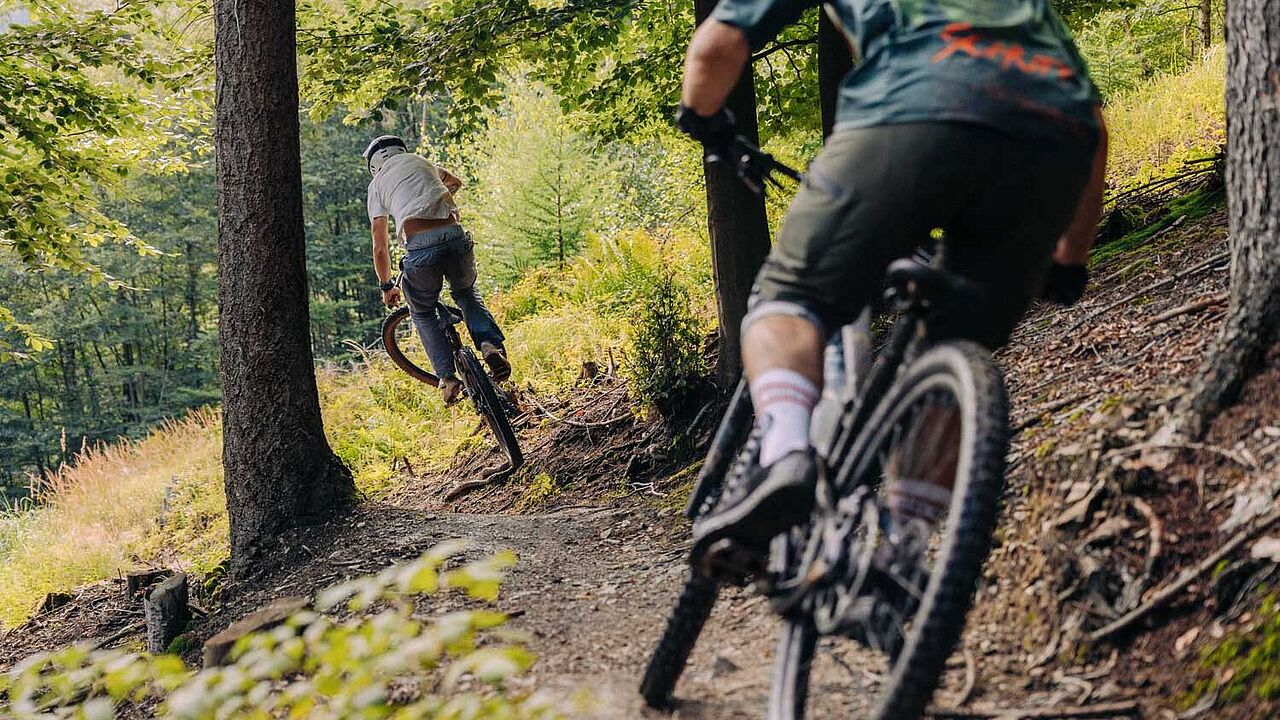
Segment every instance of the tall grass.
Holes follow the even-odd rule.
[[[1197,159],[1214,153],[1225,142],[1225,50],[1220,44],[1214,47],[1184,73],[1159,77],[1141,88],[1115,96],[1105,109],[1110,135],[1108,174],[1112,191],[1121,191],[1177,172],[1187,160]]]
[[[216,482],[220,455],[220,419],[214,412],[194,412],[182,421],[166,422],[141,440],[88,448],[78,455],[73,465],[61,469],[33,489],[39,507],[9,515],[2,526],[0,545],[0,625],[11,625],[24,619],[46,593],[101,579],[138,564],[137,557],[171,556],[172,561],[198,570],[207,569],[227,551],[221,543],[226,527],[196,528],[186,524],[184,518],[164,513],[167,496],[171,510],[182,504],[193,511],[204,505],[221,504],[221,484]],[[169,542],[163,547],[154,541],[159,522],[169,522]]]

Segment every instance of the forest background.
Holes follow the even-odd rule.
[[[478,244],[482,281],[508,334],[519,379],[545,392],[571,383],[583,361],[615,358],[638,380],[638,399],[659,404],[706,374],[703,340],[714,327],[715,313],[699,153],[670,127],[683,50],[694,24],[692,3],[663,1],[453,0],[424,6],[385,0],[313,0],[299,4],[303,177],[313,349],[321,365],[321,397],[331,442],[365,492],[377,492],[393,479],[395,460],[438,464],[473,442],[470,417],[450,411],[376,357],[377,331],[383,314],[372,271],[364,203],[367,178],[359,153],[372,136],[390,132],[468,181],[458,200]],[[217,404],[215,197],[210,125],[213,77],[210,8],[200,4],[156,0],[103,8],[83,2],[8,7],[0,36],[0,252],[0,476],[0,554],[20,596],[0,597],[0,625],[19,620],[33,595],[96,577],[122,553],[140,553],[160,540],[141,529],[133,543],[69,543],[63,556],[38,533],[68,531],[66,524],[33,521],[43,493],[56,493],[68,467],[122,451],[101,445],[122,438],[151,443],[151,453],[133,454],[135,483],[110,490],[121,509],[109,527],[150,526],[159,502],[189,509],[170,521],[168,548],[207,571],[226,555],[217,444]],[[1146,2],[1058,2],[1104,94],[1113,131],[1111,194],[1118,194],[1216,153],[1223,139],[1222,6],[1158,0]],[[779,157],[800,165],[821,147],[816,54],[817,14],[757,54],[754,66],[762,142]],[[780,221],[786,197],[770,200],[770,224]],[[38,566],[17,561],[25,548],[40,548]],[[134,486],[140,503],[122,502]]]

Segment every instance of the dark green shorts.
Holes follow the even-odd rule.
[[[743,324],[772,313],[802,312],[832,331],[851,320],[881,293],[886,266],[924,243],[936,227],[946,232],[948,268],[977,282],[983,289],[982,297],[961,307],[936,307],[930,328],[936,337],[973,338],[993,348],[1004,343],[1027,306],[1039,291],[1056,242],[1072,218],[1091,168],[1094,145],[1086,140],[1066,139],[1056,145],[1021,141],[980,126],[957,123],[924,123],[846,130],[833,136],[813,163],[786,216],[777,241],[758,278],[755,308]]]

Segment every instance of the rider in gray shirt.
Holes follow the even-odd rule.
[[[477,277],[473,240],[459,223],[458,210],[452,195],[463,185],[455,175],[410,152],[398,136],[382,136],[372,141],[363,155],[373,178],[368,189],[368,210],[373,241],[374,266],[387,307],[398,305],[402,291],[425,349],[431,361],[446,403],[457,400],[462,386],[456,375],[452,354],[435,310],[445,278],[449,281],[451,295],[461,311],[469,332],[497,381],[508,379],[511,369],[504,350],[504,336],[474,287]],[[405,249],[399,285],[392,279],[387,216],[394,217],[396,232]]]

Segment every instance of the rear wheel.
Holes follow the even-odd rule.
[[[476,410],[486,421],[502,449],[509,459],[511,470],[519,467],[523,462],[523,456],[506,411],[506,404],[479,360],[471,349],[464,347],[458,352],[462,372],[466,375],[466,383],[471,392],[471,398]]]
[[[418,337],[407,306],[402,306],[390,314],[383,322],[381,332],[384,347],[391,360],[402,370],[417,380],[436,387],[440,378],[423,368],[429,365],[429,361]]]
[[[788,622],[782,640],[771,705],[771,720],[802,718],[808,679],[806,651],[811,655],[817,633],[807,632],[808,621],[819,633],[852,636],[868,647],[867,666],[879,665],[878,654],[889,666],[878,682],[870,720],[900,720],[920,717],[939,683],[946,662],[960,638],[997,522],[1008,442],[1007,399],[1001,378],[987,351],[971,343],[949,343],[931,349],[909,365],[881,400],[847,455],[834,461],[835,488],[843,501],[815,516],[814,527],[824,565],[831,569],[823,587],[812,592],[809,617]],[[891,549],[884,528],[896,528],[884,507],[883,491],[895,478],[922,479],[919,468],[941,464],[954,470],[952,495],[943,517],[931,533],[916,542],[918,562],[891,565],[891,574],[876,569],[870,558]]]

